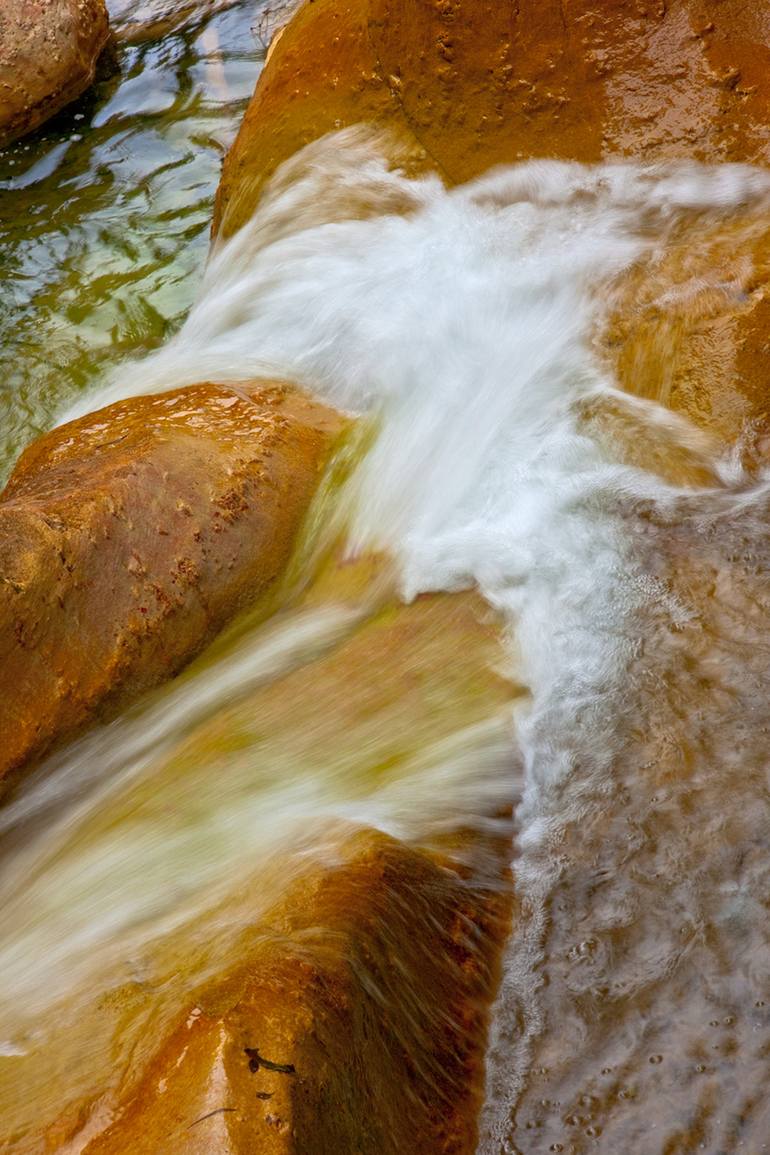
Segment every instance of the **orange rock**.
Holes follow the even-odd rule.
[[[83,1148],[84,1155],[190,1155],[359,1152],[400,1155],[405,1152],[470,1153],[474,1150],[475,1116],[481,1091],[486,1009],[494,991],[508,904],[504,888],[466,884],[453,870],[374,831],[363,830],[340,848],[341,865],[306,876],[268,916],[244,966],[197,991],[116,1113],[115,1121]]]
[[[238,610],[273,581],[283,567],[340,420],[328,410],[278,385],[262,384],[248,396],[208,384],[126,401],[57,429],[32,445],[22,456],[0,500],[0,664],[2,683],[0,778],[98,714],[174,674]]]
[[[770,109],[770,55],[767,12],[734,0],[642,0],[596,6],[584,0],[481,0],[308,0],[282,34],[261,77],[236,142],[225,161],[214,226],[229,235],[251,214],[264,182],[282,161],[325,132],[361,121],[375,121],[396,131],[412,145],[416,164],[436,168],[451,183],[464,181],[497,164],[540,155],[594,162],[616,154],[649,159],[688,157],[706,161],[735,160],[770,163],[766,126]]]
[[[766,126],[770,112],[770,17],[761,9],[732,0],[654,0],[593,6],[584,0],[500,2],[496,0],[417,0],[308,0],[282,34],[261,77],[236,142],[225,160],[213,228],[230,235],[251,215],[265,182],[284,160],[323,133],[364,120],[390,129],[407,172],[433,167],[450,183],[463,182],[496,164],[543,156],[593,162],[620,155],[648,161],[678,158],[770,164]],[[766,232],[754,222],[742,235],[683,236],[661,267],[644,267],[627,277],[603,343],[621,384],[631,392],[656,397],[723,439],[733,440],[750,420],[764,430],[768,423],[766,318],[770,307]],[[674,288],[678,302],[660,310],[658,298]]]
[[[96,61],[108,37],[108,17],[104,0],[3,0],[0,10],[0,147],[34,129],[80,95],[93,81]]]
[[[247,111],[236,142],[227,155],[216,203],[213,229],[217,232],[225,214],[222,232],[229,235],[250,217],[265,182],[280,164],[304,145],[338,128],[362,121],[376,121],[409,134],[396,94],[389,89],[374,54],[369,34],[369,17],[367,0],[317,0],[305,4],[279,36]]]
[[[0,1092],[0,1148],[21,1155],[46,1149],[75,1155],[109,1128],[104,1150],[140,1151],[140,1112],[157,1151],[187,1150],[181,1140],[213,1152],[212,1127],[220,1140],[276,1100],[257,1100],[256,1091],[282,1085],[280,1072],[249,1073],[241,1047],[257,1044],[268,1059],[286,1057],[308,1078],[307,1100],[290,1104],[298,1149],[311,1151],[315,1126],[337,1126],[337,1107],[349,1093],[340,1127],[347,1127],[359,1102],[359,1126],[391,1127],[389,1111],[405,1114],[391,1141],[403,1150],[444,1150],[438,1139],[413,1147],[402,1139],[411,1120],[415,1136],[472,1135],[479,1051],[500,938],[499,925],[509,914],[510,810],[518,784],[508,753],[511,702],[524,692],[495,672],[504,659],[497,621],[474,593],[424,595],[406,606],[388,597],[372,606],[322,649],[311,648],[278,675],[223,699],[150,754],[138,777],[130,776],[73,825],[38,887],[21,876],[18,903],[4,904],[3,947],[17,957],[44,958],[46,942],[67,955],[56,963],[57,990],[34,985],[10,998],[11,973],[4,969],[6,1001],[0,1012],[0,1041],[6,1043]],[[117,846],[159,850],[164,865],[133,874],[107,891],[116,906],[125,900],[144,916],[89,941],[82,955],[77,945],[84,917],[99,928],[106,882],[99,864],[84,887],[62,888],[62,878],[82,879],[83,863],[107,863]],[[306,614],[358,601],[350,571],[373,566],[351,563],[306,596],[301,592],[277,629],[289,637]],[[172,926],[146,901],[159,877],[171,895],[193,875],[198,883],[174,910],[181,920]],[[351,834],[350,803],[354,811],[410,830],[408,848],[373,832]],[[308,798],[307,821],[287,822],[286,793]],[[207,1015],[199,1048],[183,1026],[197,1007]],[[324,1129],[318,1150],[381,1150],[331,1139]],[[242,652],[243,634],[221,640],[218,661]],[[276,620],[258,627],[254,641],[276,639]],[[197,1119],[222,1106],[238,1106],[240,1121],[229,1110],[190,1128]],[[219,674],[208,653],[197,670],[204,680]],[[126,739],[125,722],[109,731],[115,745]],[[467,804],[466,784],[476,779],[478,803]],[[53,894],[59,913],[38,918]],[[194,698],[198,687],[192,670],[185,688]],[[265,1147],[273,1132],[258,1116]],[[377,1021],[376,989],[387,995]],[[197,865],[217,860],[215,877]],[[458,1008],[447,1025],[441,1008]],[[446,1082],[434,1086],[446,1060]],[[165,703],[162,690],[148,717]]]

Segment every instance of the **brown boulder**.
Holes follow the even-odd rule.
[[[104,0],[5,0],[0,7],[0,147],[34,129],[80,95],[93,81],[96,62],[108,37],[108,17]]]
[[[126,401],[54,430],[25,451],[0,499],[0,668],[2,672],[0,778],[96,716],[119,705],[132,695],[173,675],[237,610],[268,587],[286,562],[295,534],[312,495],[339,419],[325,408],[279,385],[263,384],[243,394],[208,384]]]
[[[464,182],[495,164],[542,156],[592,161],[619,155],[658,159],[689,157],[705,161],[737,160],[768,164],[770,157],[766,128],[770,107],[770,55],[767,13],[737,0],[638,0],[597,6],[580,0],[555,3],[538,0],[416,0],[309,0],[282,33],[259,82],[238,137],[225,162],[214,225],[229,235],[250,216],[264,182],[281,163],[305,144],[334,129],[366,120],[391,127],[412,144],[415,164],[438,169],[450,183]]]
[[[376,1152],[380,1155],[401,1155],[406,1151],[470,1153],[474,1150],[475,1118],[483,1083],[483,1049],[487,1008],[494,992],[508,901],[500,888],[467,884],[454,871],[378,832],[363,830],[338,849],[341,865],[312,874],[293,886],[261,926],[261,938],[242,967],[194,994],[140,1079],[115,1112],[115,1122],[83,1148],[84,1155],[144,1155],[287,1153]]]

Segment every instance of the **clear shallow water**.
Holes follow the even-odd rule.
[[[212,205],[223,154],[234,136],[264,58],[264,46],[258,36],[261,6],[249,0],[185,3],[114,0],[111,10],[114,39],[93,89],[36,133],[0,153],[0,481],[28,440],[48,428],[64,403],[93,387],[108,367],[123,357],[156,347],[177,328],[194,298],[207,250]]]

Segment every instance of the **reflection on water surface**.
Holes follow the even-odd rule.
[[[107,367],[126,355],[156,347],[178,325],[193,299],[207,248],[212,203],[223,153],[234,135],[265,54],[259,35],[260,4],[249,2],[182,3],[118,0],[110,4],[114,41],[104,58],[95,87],[35,134],[0,151],[0,478],[29,440],[48,426],[63,404],[98,380]]]

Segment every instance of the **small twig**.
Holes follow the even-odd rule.
[[[256,1072],[260,1067],[266,1070],[287,1074],[295,1074],[295,1068],[293,1064],[285,1064],[275,1063],[262,1057],[259,1053],[257,1048],[246,1047],[244,1050],[249,1059],[249,1067],[252,1072]]]
[[[238,1109],[229,1107],[222,1107],[215,1109],[197,1119],[186,1128],[190,1129],[199,1123],[217,1114],[227,1112],[234,1112]]]

